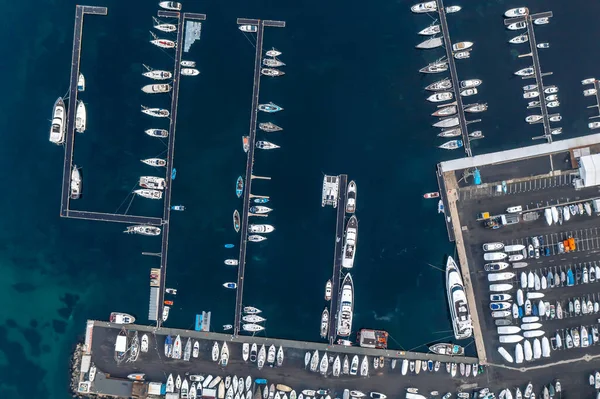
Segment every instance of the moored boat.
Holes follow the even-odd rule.
[[[345,236],[344,249],[342,263],[342,268],[352,268],[354,263],[357,241],[357,237],[358,223],[357,218],[353,215],[349,220],[346,227],[346,232]]]
[[[142,73],[143,76],[156,80],[162,80],[171,79],[173,75],[172,76],[172,72],[167,71],[163,70],[154,70],[148,66],[144,65],[146,72]]]
[[[534,75],[534,71],[533,67],[526,67],[528,68],[524,68],[514,73],[515,75],[523,77],[530,76]]]
[[[180,11],[182,7],[181,3],[172,1],[163,1],[159,2],[159,4],[160,7],[168,10],[179,11]]]
[[[76,164],[75,166],[74,164],[71,172],[70,187],[70,199],[79,199],[81,195],[82,189],[82,183],[81,174]]]
[[[348,185],[347,191],[346,210],[347,213],[354,213],[356,209],[357,189],[356,184],[353,179]]]
[[[453,115],[457,113],[457,109],[456,105],[450,105],[452,106],[447,106],[439,109],[433,113],[432,112],[432,116],[440,117]]]
[[[80,93],[81,92],[85,91],[85,78],[83,74],[81,73],[79,73],[77,85],[77,89]]]
[[[250,323],[248,324],[243,324],[242,327],[243,330],[249,332],[257,332],[261,331],[265,329],[266,328],[262,326],[257,324]]]
[[[513,8],[508,10],[503,15],[507,18],[514,18],[516,17],[528,15],[529,11],[527,7],[521,7],[517,8]]]
[[[271,68],[261,68],[261,74],[265,76],[273,77],[285,75],[286,74],[282,71],[277,69]]]
[[[168,131],[165,129],[146,129],[145,132],[148,135],[152,137],[157,137],[164,138],[168,137]]]
[[[137,225],[135,226],[128,226],[124,233],[145,235],[148,236],[156,236],[160,235],[161,231],[160,227],[155,226],[145,225]]]
[[[183,76],[196,76],[200,74],[199,70],[194,68],[181,68],[180,73]]]
[[[273,49],[267,51],[266,54],[269,57],[277,57],[283,54],[281,52],[274,48],[271,48]]]
[[[424,198],[427,199],[437,198],[441,195],[440,194],[439,192],[431,192],[423,195]]]
[[[329,311],[327,307],[325,307],[322,313],[320,328],[320,335],[323,339],[324,338],[326,337],[328,333],[329,319]]]
[[[157,17],[152,17],[154,23],[153,27],[158,30],[166,33],[170,33],[175,31],[177,30],[177,26],[175,24],[163,23],[156,18]]]
[[[428,101],[433,102],[441,102],[451,100],[453,97],[453,92],[444,91],[442,92],[438,92],[430,95],[427,99]]]
[[[281,147],[273,143],[266,141],[257,141],[255,147],[259,149],[269,150],[274,149],[280,148]]]
[[[257,214],[266,214],[272,211],[273,209],[269,207],[265,206],[257,205],[258,206],[253,206],[249,208],[250,213]]]
[[[452,45],[453,52],[454,51],[463,51],[468,49],[472,47],[474,43],[473,42],[465,41],[463,42],[459,42]]]
[[[223,287],[230,289],[236,289],[237,287],[237,283],[233,282],[225,282],[224,284],[223,282]]]
[[[134,193],[142,197],[150,199],[161,199],[163,194],[162,191],[154,189],[136,189],[138,190],[134,190]]]
[[[233,214],[233,222],[234,230],[237,232],[239,232],[240,226],[240,216],[238,210],[236,209]]]
[[[439,24],[433,24],[429,26],[418,32],[419,35],[428,36],[440,33],[441,32],[441,28]]]
[[[424,73],[438,73],[446,71],[448,69],[448,65],[447,61],[439,60],[438,60],[420,69],[419,72]]]
[[[65,125],[66,119],[65,105],[61,96],[55,102],[53,107],[52,120],[50,132],[50,136],[49,141],[55,144],[63,144],[64,140],[66,124]]]
[[[275,124],[271,122],[268,122],[264,123],[259,123],[259,129],[260,129],[266,132],[274,132],[283,130],[282,128]]]
[[[142,107],[142,112],[148,115],[155,117],[168,117],[170,116],[170,112],[168,110],[159,108],[150,108],[143,106]]]
[[[462,133],[461,129],[459,128],[454,128],[452,129],[443,130],[437,135],[440,137],[456,137],[461,135]]]
[[[452,87],[452,83],[450,79],[446,78],[439,81],[434,82],[425,87],[425,90],[432,91],[438,91],[447,90],[451,88]]]
[[[236,191],[236,195],[239,199],[241,196],[243,191],[244,183],[242,176],[239,176],[236,182],[236,188],[235,193]]]
[[[447,142],[442,144],[443,145],[438,146],[439,148],[451,150],[449,149],[455,149],[459,148],[463,146],[463,144],[462,140],[452,140]]]
[[[462,339],[471,338],[473,331],[472,322],[469,307],[467,300],[461,275],[457,265],[452,257],[448,257],[446,268],[446,285],[449,305],[454,333],[456,339]]]
[[[109,321],[112,323],[117,324],[131,324],[135,323],[135,317],[129,314],[121,312],[112,312],[110,315]]]
[[[415,47],[418,49],[432,49],[443,46],[443,38],[439,37],[432,37],[420,43]]]
[[[165,179],[161,177],[151,176],[140,176],[139,183],[140,186],[147,189],[163,190],[166,186],[166,181]]]
[[[256,25],[252,25],[249,24],[245,25],[240,25],[239,28],[242,32],[250,33],[254,33],[258,31],[258,27]]]
[[[170,92],[172,88],[170,84],[151,84],[143,86],[141,90],[145,93],[149,94],[164,93]]]
[[[487,103],[482,104],[476,103],[478,104],[474,104],[467,106],[465,106],[465,112],[476,113],[485,111],[489,108],[488,107]]]
[[[259,233],[264,234],[273,232],[275,230],[274,226],[267,224],[250,224],[248,227],[248,231],[251,233]]]
[[[86,130],[87,118],[86,108],[84,103],[82,102],[84,101],[78,101],[76,112],[75,129],[78,133],[82,133]]]
[[[432,12],[437,10],[437,5],[435,1],[426,1],[428,2],[424,2],[416,4],[411,7],[411,11],[414,13],[423,13]]]
[[[147,165],[151,166],[160,167],[165,167],[167,162],[166,161],[166,160],[158,158],[146,158],[148,159],[143,159],[140,161]]]
[[[458,345],[447,343],[439,343],[430,346],[429,349],[432,352],[441,355],[457,356],[464,355],[464,348]]]
[[[354,289],[351,275],[348,273],[344,278],[341,287],[341,294],[339,312],[337,318],[337,333],[339,336],[346,337],[350,335],[352,329],[353,313]]]
[[[271,102],[267,103],[269,104],[259,104],[258,110],[269,113],[273,113],[276,112],[281,111],[284,109],[283,108]]]

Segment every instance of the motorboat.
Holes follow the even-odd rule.
[[[595,129],[600,128],[600,122],[592,122],[588,124],[588,127],[591,129]]]
[[[168,130],[164,129],[146,129],[145,132],[148,135],[152,137],[157,137],[164,138],[168,137]]]
[[[183,76],[196,76],[200,74],[199,70],[194,68],[181,68],[180,73]]]
[[[596,95],[597,91],[594,87],[593,89],[587,89],[583,91],[584,96],[589,96]]]
[[[440,47],[443,45],[443,38],[441,37],[433,37],[431,38],[426,40],[420,43],[415,47],[418,49],[432,49]]]
[[[151,84],[143,86],[141,90],[145,93],[152,94],[161,93],[165,93],[170,92],[172,88],[170,84]]]
[[[508,268],[509,264],[506,262],[494,262],[492,263],[488,263],[484,265],[484,270],[487,271],[499,271]],[[492,296],[498,296],[493,294],[492,294]]]
[[[554,115],[550,117],[549,116],[549,120],[552,122],[558,122],[562,120],[562,116],[560,115]]]
[[[470,338],[473,333],[473,329],[471,317],[462,279],[458,266],[455,262],[452,257],[448,257],[446,268],[446,287],[448,296],[448,300],[451,316],[454,333],[456,339],[463,339]]]
[[[168,10],[179,11],[180,11],[182,7],[181,3],[172,1],[163,1],[159,2],[159,4],[160,7]]]
[[[549,95],[545,97],[547,101],[554,101],[558,99],[558,96],[556,94],[553,94]]]
[[[487,252],[492,251],[500,251],[504,249],[504,244],[500,242],[494,242],[490,243],[486,243],[482,245],[483,250]]]
[[[481,85],[482,81],[483,80],[477,79],[469,79],[460,82],[460,88],[462,89],[473,88],[478,86]]]
[[[239,263],[240,262],[236,259],[226,259],[224,262],[225,265],[233,266],[237,266]]]
[[[155,117],[162,117],[160,118],[168,117],[170,116],[170,112],[168,110],[159,108],[150,108],[142,106],[142,112],[148,115]]]
[[[451,88],[452,84],[451,80],[446,78],[446,79],[441,80],[433,83],[425,87],[425,90],[432,91],[436,91],[447,90]]]
[[[514,362],[514,360],[512,356],[504,347],[498,347],[498,351],[500,354],[507,362],[512,363]]]
[[[441,26],[438,24],[433,24],[425,28],[417,33],[420,35],[425,36],[429,36],[440,33],[441,31]]]
[[[528,68],[524,68],[514,73],[515,75],[523,77],[531,76],[534,74],[534,70],[533,67],[526,67]]]
[[[446,7],[446,13],[449,14],[458,12],[462,9],[461,6],[455,5],[450,6]]]
[[[504,14],[505,17],[510,18],[514,18],[516,17],[528,15],[529,11],[527,7],[518,7],[520,8],[515,8],[507,10]]]
[[[436,1],[429,1],[425,2],[416,4],[411,7],[411,11],[414,13],[425,13],[432,12],[437,10],[437,6]]]
[[[362,361],[361,364],[360,371],[360,375],[364,377],[368,376],[369,365],[368,364],[368,357],[366,356],[364,356]]]
[[[259,104],[258,108],[259,110],[264,112],[271,113],[277,112],[283,110],[283,108],[271,102],[267,103],[269,104]]]
[[[140,176],[139,183],[140,186],[144,188],[149,189],[163,190],[166,186],[166,181],[165,179],[161,177],[151,176]]]
[[[348,213],[354,213],[356,209],[357,189],[356,182],[353,180],[349,182],[347,190],[346,211]]]
[[[519,44],[528,42],[528,35],[524,33],[524,34],[519,35],[509,40],[509,43],[514,44]]]
[[[81,92],[85,91],[85,78],[83,74],[81,73],[80,72],[78,76],[77,87],[77,91]]]
[[[551,101],[547,103],[547,107],[550,108],[554,108],[559,106],[560,104],[560,102],[558,101]]]
[[[447,61],[438,60],[420,69],[419,72],[424,73],[437,73],[446,71],[448,69],[448,65]]]
[[[263,234],[272,232],[276,229],[271,225],[265,224],[250,224],[247,230],[251,233],[261,233]]]
[[[329,312],[327,307],[325,307],[322,313],[320,328],[320,335],[323,339],[324,338],[326,337],[328,333],[329,319]]]
[[[75,130],[79,133],[83,133],[86,129],[87,116],[86,112],[86,108],[83,102],[82,101],[78,101],[77,110],[76,109]]]
[[[82,191],[82,183],[81,174],[77,166],[78,165],[73,165],[71,173],[70,186],[70,199],[79,199],[81,195]]]
[[[544,89],[544,93],[547,94],[554,94],[558,92],[558,87],[554,86],[549,86],[545,88]]]
[[[528,102],[528,107],[527,107],[528,109],[533,108],[540,107],[540,102],[539,100],[537,101],[532,101]]]
[[[539,49],[546,49],[550,47],[550,44],[546,42],[542,43],[539,43],[535,46]]]
[[[112,323],[117,324],[131,324],[135,323],[135,317],[129,314],[120,312],[112,312],[110,315],[109,321]]]
[[[447,128],[454,127],[459,125],[459,118],[457,117],[448,117],[450,118],[445,118],[440,120],[432,125],[434,127]]]
[[[66,114],[65,109],[65,105],[61,96],[54,102],[53,110],[49,141],[55,144],[59,145],[64,143],[65,133],[65,127],[66,129],[65,120]]]
[[[459,128],[454,128],[452,129],[443,130],[437,135],[440,137],[456,137],[461,135],[462,133],[461,129]]]
[[[440,343],[429,346],[429,350],[434,353],[441,355],[454,356],[460,356],[464,355],[464,348],[458,345],[447,343]]]
[[[488,107],[487,103],[481,104],[477,103],[479,104],[476,104],[470,105],[464,108],[465,112],[475,113],[487,111]]]
[[[465,59],[470,58],[470,51],[468,50],[466,51],[462,51],[454,53],[454,58],[457,59]]]
[[[268,122],[264,123],[259,123],[259,129],[260,129],[266,132],[274,132],[283,130],[282,128],[275,124],[271,122]]]
[[[540,115],[530,115],[525,118],[526,122],[530,123],[534,123],[539,121],[542,120],[543,117]]]
[[[446,92],[448,91],[444,92],[441,92],[435,93],[431,95],[427,98],[428,101],[433,102],[441,102],[450,100],[454,97],[452,92]]]
[[[596,79],[592,77],[593,78],[587,78],[582,80],[581,83],[582,85],[595,84],[593,83],[597,80]]]
[[[225,282],[227,283],[223,283],[223,287],[230,289],[236,289],[237,287],[237,283],[233,282]]]
[[[464,97],[474,95],[476,95],[478,92],[477,88],[468,88],[460,91],[460,95]]]
[[[147,165],[151,166],[160,167],[165,167],[167,162],[166,161],[166,160],[158,158],[147,158],[140,161]]]
[[[548,24],[549,22],[549,18],[547,17],[541,17],[543,18],[538,18],[534,19],[533,23],[536,25],[541,25]]]
[[[151,79],[156,80],[162,80],[171,79],[173,75],[172,72],[167,71],[163,70],[154,70],[148,66],[144,65],[146,72],[142,73],[142,75]]]
[[[440,196],[439,192],[431,192],[423,195],[423,196],[425,199],[438,198]]]
[[[457,109],[456,105],[450,105],[452,106],[447,106],[439,109],[433,113],[432,112],[432,116],[441,117],[453,115],[457,113]]]
[[[285,75],[286,74],[282,71],[277,69],[271,68],[261,68],[261,74],[265,76],[273,77]]]
[[[337,318],[337,333],[339,336],[346,337],[351,334],[353,317],[353,312],[354,290],[353,282],[350,272],[344,278],[341,287],[341,293],[339,311]]]
[[[523,93],[523,98],[528,99],[540,97],[539,96],[540,93],[537,91],[528,91]]]
[[[145,225],[137,225],[133,226],[128,226],[124,233],[135,234],[137,234],[149,236],[156,236],[160,235],[161,231],[160,227],[155,226]]]
[[[461,147],[464,145],[463,144],[462,140],[451,140],[437,147],[444,149],[448,149],[448,150],[452,149],[456,149]]]
[[[507,29],[512,30],[518,30],[525,29],[527,26],[525,22],[521,21],[513,23],[512,23],[507,26]]]
[[[536,84],[531,84],[523,86],[523,90],[526,91],[536,90],[538,87],[538,85]]]
[[[180,63],[180,65],[183,67],[192,67],[192,68],[196,66],[196,62],[195,61],[191,61],[183,60]]]
[[[240,25],[239,28],[242,32],[249,33],[255,33],[259,30],[258,29],[257,25],[252,25],[249,24],[245,25]]]
[[[342,267],[349,269],[353,267],[355,256],[357,241],[358,222],[356,217],[353,215],[349,220],[346,227],[344,247],[342,262]]]
[[[468,49],[472,47],[474,43],[473,42],[465,41],[463,42],[461,42],[453,44],[452,47],[453,51],[463,51]]]
[[[248,238],[249,241],[254,242],[260,242],[266,240],[267,238],[263,236],[257,235],[250,235]]]
[[[273,49],[267,51],[266,54],[269,57],[277,57],[283,54],[281,52],[274,48],[271,48]]]
[[[249,208],[249,212],[253,214],[267,214],[273,210],[272,208],[265,206],[259,205],[255,205],[257,206],[252,206]]]
[[[259,149],[262,149],[267,150],[280,148],[281,147],[273,143],[266,141],[257,141],[255,147]]]

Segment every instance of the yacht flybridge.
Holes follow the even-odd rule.
[[[471,338],[473,331],[473,326],[461,275],[457,265],[452,257],[448,257],[446,268],[446,285],[449,305],[455,337],[457,339],[462,339]]]

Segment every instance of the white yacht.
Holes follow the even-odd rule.
[[[149,158],[141,160],[144,164],[151,166],[160,167],[165,167],[167,162],[166,161],[166,160],[159,158]]]
[[[460,42],[452,45],[453,52],[454,51],[463,51],[472,47],[474,43],[473,42],[465,41],[464,42]]]
[[[516,72],[515,71],[515,75],[520,76],[530,76],[534,74],[534,70],[533,67],[526,67],[528,68],[524,68]]]
[[[327,307],[325,307],[322,313],[320,328],[320,336],[323,338],[327,337],[329,324],[329,312]]]
[[[451,150],[460,148],[464,145],[463,144],[462,140],[453,140],[446,142],[439,146],[437,147],[444,149]]]
[[[523,94],[523,98],[528,99],[535,98],[539,97],[539,92],[534,90],[535,91],[528,91],[524,93]]]
[[[152,94],[161,93],[165,93],[170,92],[172,88],[170,84],[151,84],[143,86],[141,90],[145,93]]]
[[[515,8],[507,10],[504,15],[505,17],[509,18],[513,18],[526,15],[530,12],[529,11],[527,7],[518,7],[520,8]]]
[[[261,149],[268,150],[280,148],[281,147],[277,145],[268,141],[257,141],[255,145],[256,148]]]
[[[537,18],[532,22],[537,25],[542,25],[547,24],[549,23],[549,19],[548,17],[545,17],[541,18]]]
[[[285,75],[285,72],[282,71],[277,69],[271,68],[261,68],[261,73],[262,75],[272,77],[281,76]]]
[[[339,336],[346,337],[350,335],[352,330],[353,308],[354,293],[353,292],[353,281],[349,272],[344,278],[342,285],[341,292],[340,306],[337,321],[337,332]]]
[[[166,33],[170,33],[175,31],[177,30],[177,26],[175,24],[163,23],[155,17],[152,17],[154,23],[153,27],[158,30]]]
[[[83,102],[84,101],[78,101],[77,109],[76,111],[75,130],[79,133],[83,133],[86,129],[87,119],[86,108]]]
[[[461,6],[455,5],[450,6],[446,7],[446,13],[449,14],[458,12],[462,9]]]
[[[254,242],[260,242],[266,240],[267,238],[263,236],[259,235],[250,235],[248,238],[249,241]]]
[[[153,189],[136,189],[138,190],[134,190],[134,193],[145,198],[154,199],[161,199],[163,194],[162,191]]]
[[[147,225],[137,225],[135,226],[128,226],[124,233],[130,233],[143,235],[150,236],[156,236],[160,235],[161,231],[159,227]]]
[[[437,9],[436,1],[429,1],[425,2],[416,4],[411,7],[411,11],[415,13],[424,13],[436,11]]]
[[[450,100],[454,97],[452,92],[439,92],[431,95],[427,98],[428,101],[433,102],[441,102]]]
[[[582,80],[581,83],[582,85],[593,84],[594,84],[594,83],[596,79],[592,77],[593,78],[587,78]]]
[[[165,189],[166,183],[165,179],[161,177],[149,176],[141,176],[139,180],[139,184],[141,187],[149,189],[161,190]]]
[[[243,324],[242,327],[243,330],[249,332],[259,332],[265,329],[266,328],[262,326],[257,324],[249,323],[251,324]]]
[[[462,133],[461,129],[459,128],[454,128],[452,129],[442,130],[438,135],[438,137],[456,137],[461,135]]]
[[[261,233],[266,234],[264,233],[269,233],[275,230],[275,229],[272,225],[264,224],[250,224],[248,230],[251,233]]]
[[[530,115],[525,118],[526,122],[530,123],[534,123],[540,121],[543,117],[540,115]]]
[[[81,73],[79,73],[77,85],[77,89],[80,93],[81,92],[85,91],[85,78],[83,74]]]
[[[450,79],[446,78],[445,79],[438,81],[435,82],[425,87],[425,90],[432,91],[438,91],[447,90],[451,88],[452,87],[452,83]]]
[[[346,211],[348,213],[354,213],[356,209],[356,206],[357,188],[356,184],[353,180],[349,182],[347,190]]]
[[[467,106],[464,107],[465,112],[476,113],[486,111],[488,107],[487,103],[482,104],[476,103],[478,104],[474,104]]]
[[[168,131],[165,129],[146,129],[145,132],[148,135],[153,137],[157,137],[164,138],[168,137]]]
[[[509,40],[509,43],[514,44],[518,44],[525,43],[529,40],[527,34],[521,34]]]
[[[152,41],[151,39],[150,42],[158,47],[166,49],[170,49],[175,47],[176,45],[175,41],[164,39],[159,39],[154,36],[155,37]]]
[[[508,28],[506,29],[512,30],[516,30],[525,29],[527,25],[526,24],[525,22],[521,21],[519,22],[512,23],[506,27]]]
[[[438,60],[420,69],[419,72],[424,73],[438,73],[446,71],[448,69],[448,65],[447,61],[439,60]]]
[[[342,261],[342,267],[347,268],[352,268],[354,263],[356,247],[357,243],[357,235],[358,225],[357,218],[353,215],[349,220],[347,224],[346,229],[344,248],[344,253]]]
[[[155,117],[168,117],[170,116],[170,112],[168,110],[159,108],[150,108],[142,106],[142,112],[148,115]]]
[[[473,88],[478,86],[481,85],[482,81],[483,80],[477,79],[469,79],[460,82],[460,88],[462,89]]]
[[[254,33],[258,31],[258,27],[255,25],[240,25],[239,28],[242,32],[250,33]]]
[[[142,73],[142,75],[151,79],[156,80],[162,80],[171,79],[173,75],[172,72],[167,71],[163,70],[154,70],[148,66],[144,65],[146,72]]]
[[[180,11],[182,7],[181,3],[172,1],[163,1],[159,2],[159,4],[160,7],[168,10],[179,11]]]
[[[446,268],[446,284],[447,288],[449,305],[455,337],[457,339],[466,339],[472,336],[473,330],[472,321],[461,275],[457,265],[452,257],[448,257]]]
[[[431,25],[417,33],[420,35],[427,36],[429,36],[440,33],[441,32],[441,28],[439,24],[435,24],[437,25]]]
[[[72,171],[71,174],[70,197],[72,199],[76,199],[80,198],[81,194],[81,187],[82,183],[81,176],[79,169],[78,170],[77,165],[73,165]]]
[[[589,96],[596,95],[597,91],[595,88],[591,88],[593,89],[587,89],[583,91],[584,96]]]
[[[468,88],[460,91],[460,95],[464,97],[474,95],[476,95],[478,92],[477,88]]]
[[[181,68],[181,70],[180,72],[182,76],[194,76],[199,75],[200,71],[194,68]]]
[[[278,49],[273,48],[265,53],[269,57],[277,57],[283,54],[281,53],[283,52],[276,50]]]
[[[61,96],[56,101],[53,108],[53,114],[49,141],[59,145],[64,143],[65,130],[66,124],[66,118],[65,105]]]
[[[470,58],[470,50],[468,50],[464,51],[457,52],[454,54],[454,58],[457,59],[465,59]]]
[[[591,129],[595,129],[600,128],[600,122],[592,122],[588,124],[588,127]]]

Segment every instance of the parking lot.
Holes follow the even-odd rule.
[[[507,182],[505,186],[505,192],[501,181],[496,184],[490,184],[483,186],[474,186],[466,187],[460,190],[460,199],[464,201],[472,199],[490,197],[497,197],[538,191],[550,189],[558,187],[572,187],[573,174],[576,171],[571,171],[557,176],[541,177],[515,182]]]

